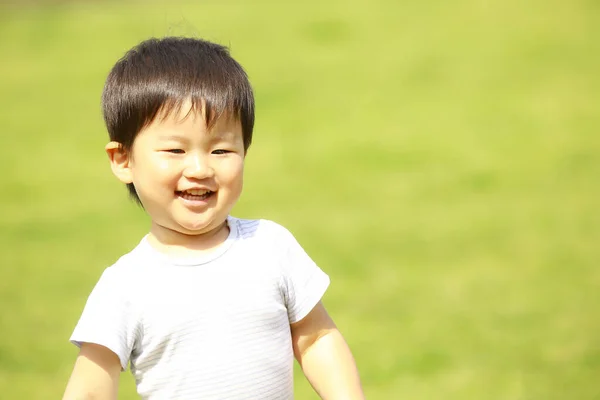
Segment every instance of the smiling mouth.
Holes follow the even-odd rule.
[[[176,195],[186,200],[193,201],[202,201],[207,199],[212,196],[215,192],[207,190],[190,190],[186,191],[175,191]]]

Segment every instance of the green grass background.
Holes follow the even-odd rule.
[[[30,2],[0,5],[0,202],[0,397],[8,399],[60,399],[77,353],[67,341],[87,297],[103,269],[135,245],[148,228],[146,216],[126,199],[126,191],[111,175],[102,147],[107,140],[100,114],[99,97],[108,69],[129,47],[150,36],[195,35],[231,46],[232,54],[246,67],[257,93],[257,120],[254,143],[248,155],[245,191],[234,215],[273,219],[288,227],[333,281],[324,301],[355,353],[368,399],[600,399],[600,67],[600,3],[592,0],[558,1],[476,0],[399,2],[393,0],[263,1],[206,0],[185,2]],[[123,374],[120,399],[137,398],[131,376]],[[298,370],[296,398],[316,398]]]

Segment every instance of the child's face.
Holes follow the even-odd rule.
[[[243,171],[245,154],[241,126],[238,120],[224,116],[217,121],[210,131],[207,130],[204,116],[198,112],[189,112],[191,105],[183,106],[179,114],[174,112],[165,119],[158,117],[138,134],[132,147],[128,162],[129,174],[141,201],[153,222],[153,230],[186,235],[199,235],[220,229],[241,193],[243,184]]]

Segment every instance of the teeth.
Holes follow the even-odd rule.
[[[208,190],[193,189],[185,191],[185,193],[196,196],[202,196],[207,194],[211,192]]]

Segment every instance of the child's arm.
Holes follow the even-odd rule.
[[[309,382],[323,400],[363,400],[364,396],[355,362],[349,348],[344,339],[325,309],[323,305],[319,302],[307,316],[298,322],[291,325],[292,339],[295,356]]]
[[[121,365],[118,356],[106,347],[90,343],[83,343],[65,392],[63,400],[117,400],[119,379],[121,370]]]

